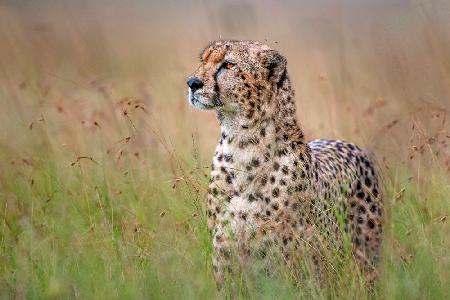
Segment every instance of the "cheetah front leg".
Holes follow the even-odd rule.
[[[231,183],[235,175],[233,171],[226,167],[224,156],[219,154],[213,160],[211,175],[211,179],[207,201],[208,229],[211,235],[213,248],[212,257],[214,276],[219,291],[224,286],[225,280],[225,274],[231,265],[230,259],[231,255],[231,246],[229,216],[229,206],[232,198],[235,193],[233,185]]]
[[[230,275],[233,278],[248,268],[250,259],[250,245],[251,237],[255,231],[252,227],[247,226],[243,220],[248,218],[246,212],[235,213],[232,207],[230,210],[224,212],[223,219],[219,220],[216,223],[213,230],[213,254],[212,252],[213,267],[215,279],[218,289],[220,290],[224,287],[226,280]],[[235,200],[239,198],[234,198]]]
[[[218,183],[216,183],[210,188],[211,192],[208,196],[208,223],[212,237],[212,241],[213,249],[212,256],[214,275],[217,286],[220,291],[223,288],[227,275],[234,273],[236,271],[245,269],[249,260],[250,251],[250,247],[249,243],[255,231],[253,227],[247,224],[253,222],[248,211],[241,206],[242,198],[230,195],[235,193],[232,189],[218,191]]]
[[[213,265],[214,277],[218,290],[222,290],[225,284],[225,280],[227,272],[229,272],[231,268],[231,249],[230,240],[228,236],[225,231],[222,224],[217,224],[214,228],[213,240],[213,244],[212,261]]]

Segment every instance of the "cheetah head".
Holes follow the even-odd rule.
[[[188,100],[192,106],[200,109],[216,111],[219,119],[229,117],[233,119],[238,119],[241,126],[248,126],[267,116],[268,111],[270,114],[271,99],[278,83],[286,76],[286,59],[276,51],[261,43],[253,41],[220,40],[214,42],[201,52],[201,64],[187,82],[189,89]]]

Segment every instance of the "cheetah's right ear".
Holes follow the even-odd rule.
[[[263,50],[260,54],[263,66],[268,69],[268,77],[267,75],[269,81],[275,84],[279,82],[285,74],[286,68],[287,63],[285,57],[281,55],[278,51],[274,50]]]

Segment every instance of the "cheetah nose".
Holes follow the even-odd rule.
[[[194,92],[202,87],[203,87],[204,83],[199,79],[195,77],[193,78],[192,78],[187,81],[187,85],[189,86],[192,91],[193,92]]]

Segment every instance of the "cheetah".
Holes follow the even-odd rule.
[[[327,239],[336,242],[344,233],[348,235],[354,257],[368,278],[376,278],[375,266],[379,258],[382,233],[382,197],[374,164],[365,152],[352,143],[336,140],[315,140],[307,142],[297,120],[294,93],[287,70],[287,61],[280,53],[264,44],[254,41],[220,40],[212,43],[201,52],[201,65],[188,79],[188,101],[195,108],[215,111],[221,130],[220,138],[213,158],[207,198],[207,225],[211,234],[213,250],[213,268],[215,280],[219,289],[223,287],[227,271],[231,269],[231,262],[235,260],[242,266],[248,265],[253,257],[265,257],[268,244],[277,248],[288,265],[295,269],[297,261],[317,245]],[[311,250],[314,261],[320,260],[320,256],[315,256]]]

